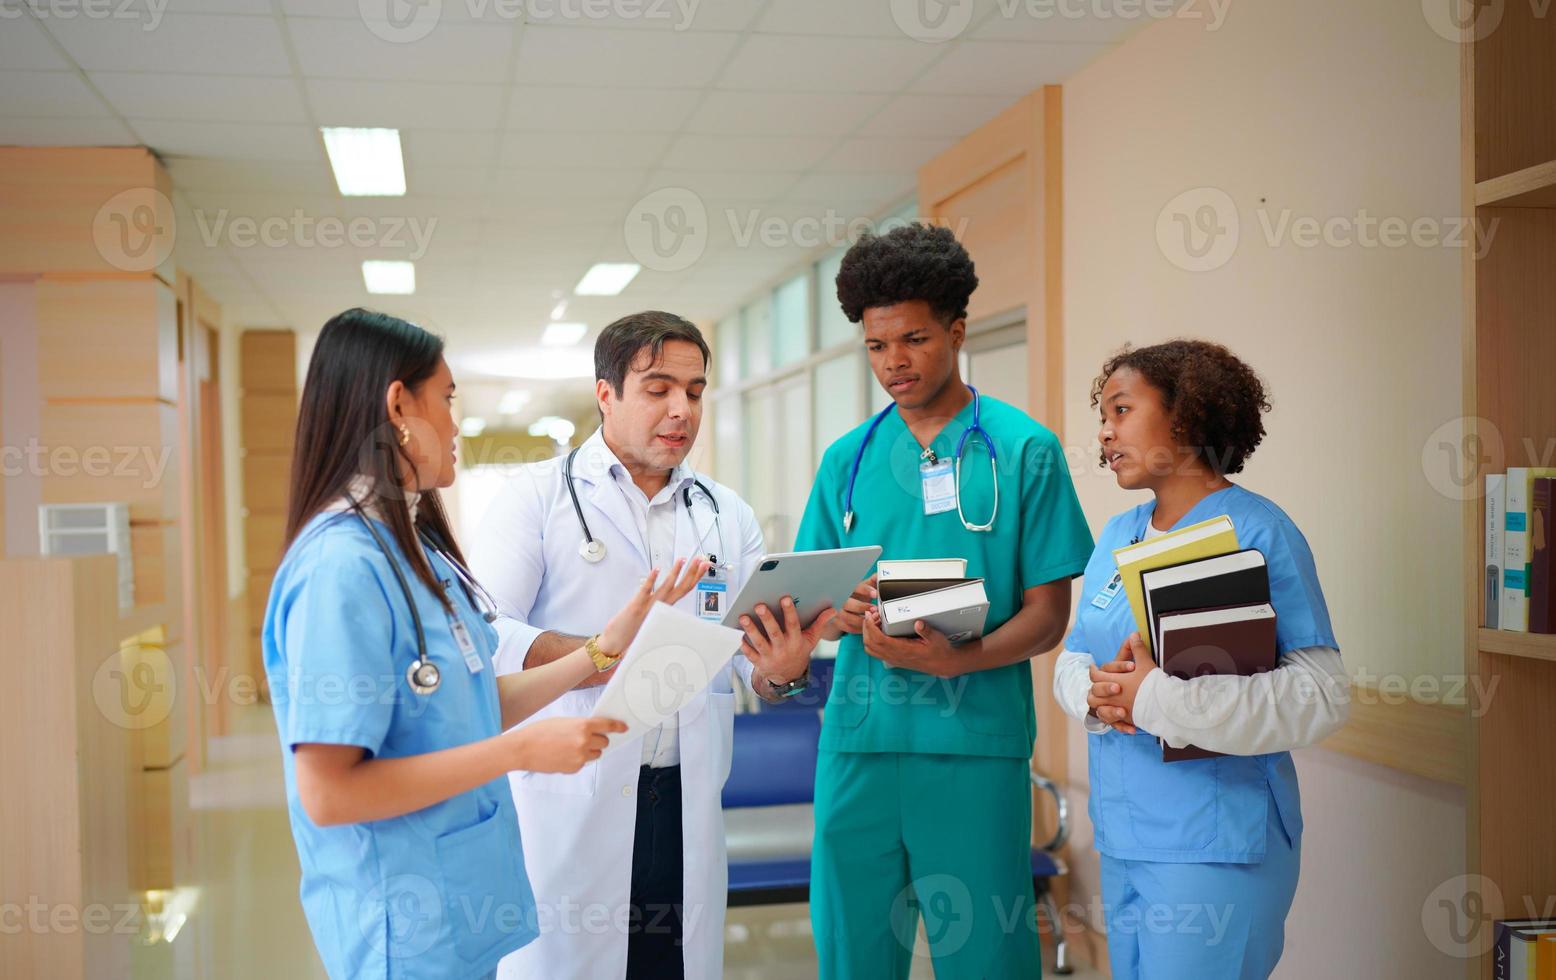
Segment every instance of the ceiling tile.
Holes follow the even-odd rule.
[[[120,114],[129,117],[216,122],[243,120],[259,123],[298,123],[307,121],[300,90],[291,78],[118,72],[91,72],[88,77]]]
[[[37,71],[0,71],[0,115],[11,116],[68,117],[107,117],[112,115],[76,72]]]
[[[563,132],[591,132],[602,130],[621,132],[672,132],[681,128],[703,94],[693,89],[645,89],[636,87],[604,88],[584,88],[524,85],[516,89],[509,104],[507,126],[512,129]]]
[[[852,209],[855,215],[866,216],[913,193],[916,187],[916,177],[908,174],[844,173],[813,173],[802,177],[782,198],[783,202],[833,205]]]
[[[951,96],[924,94],[905,94],[894,97],[862,127],[859,135],[893,137],[910,136],[925,137],[960,137],[993,118],[1016,100],[1007,96]]]
[[[994,0],[992,13],[973,26],[964,36],[978,40],[1014,40],[1031,42],[1088,43],[1110,44],[1120,41],[1130,33],[1155,21],[1147,13],[1148,4],[1075,4],[1055,3],[1051,0]],[[1209,5],[1189,4],[1170,4],[1183,10],[1180,16],[1193,17],[1197,9],[1208,19],[1211,9]]]
[[[1062,82],[1107,49],[1106,45],[1025,43],[1017,42],[967,41],[956,45],[923,76],[912,83],[913,91],[943,94],[973,94],[1021,96],[1042,85]]]
[[[110,118],[0,117],[0,145],[38,146],[43,145],[137,145],[137,140],[120,121]]]
[[[480,168],[490,167],[497,159],[498,134],[492,130],[437,130],[410,128],[401,130],[402,151],[408,175],[424,169],[449,167]]]
[[[543,169],[550,167],[591,167],[605,169],[649,167],[659,159],[671,138],[669,133],[647,133],[627,134],[604,131],[589,133],[572,133],[559,136],[545,133],[508,133],[503,138],[501,162],[504,167]]]
[[[784,34],[840,36],[863,36],[901,40],[907,36],[893,19],[892,10],[895,4],[884,0],[867,3],[840,3],[835,0],[784,0],[769,5],[754,30],[767,34]]]
[[[242,192],[261,192],[274,191],[305,194],[325,194],[335,192],[336,186],[327,164],[283,163],[275,162],[261,163],[237,160],[215,160],[199,158],[177,158],[167,162],[175,188],[184,188]]]
[[[733,92],[711,91],[685,126],[687,131],[697,133],[741,133],[771,135],[843,135],[851,132],[887,100],[884,95]]]
[[[663,159],[662,166],[672,169],[688,169],[728,170],[744,168],[771,171],[800,171],[811,168],[837,141],[828,137],[760,137],[756,136],[722,137],[703,135],[686,135],[678,138]]]
[[[764,201],[775,197],[794,184],[796,178],[794,173],[766,172],[758,170],[741,170],[707,171],[687,169],[661,169],[652,174],[647,184],[650,190],[678,187],[688,189],[705,199],[727,200]]]
[[[154,30],[147,30],[141,21],[125,18],[50,20],[46,26],[81,68],[90,71],[129,71],[166,72],[169,66],[177,66],[180,72],[235,75],[289,75],[291,70],[281,33],[273,18],[264,17],[164,14]]]
[[[851,92],[891,93],[899,90],[942,53],[938,46],[901,39],[810,37],[749,35],[718,80],[718,89],[765,91],[838,93]]]
[[[146,144],[161,155],[263,161],[316,162],[325,159],[322,142],[317,131],[309,126],[289,124],[227,123],[141,120],[132,119],[128,122]]]
[[[645,183],[646,171],[642,169],[597,169],[568,168],[547,170],[523,169],[505,169],[499,171],[494,182],[495,192],[511,197],[540,199],[605,200],[616,202],[630,201],[636,198]]]
[[[406,43],[396,43],[374,34],[365,23],[355,20],[292,17],[285,20],[302,73],[308,77],[443,82],[503,82],[512,50],[513,32],[483,24],[441,24],[425,37]]]
[[[6,19],[4,30],[0,30],[0,69],[11,70],[68,70],[74,67],[49,41],[42,29],[30,18]],[[10,6],[10,0],[5,0],[6,4]]]
[[[950,138],[930,140],[909,139],[867,138],[862,137],[845,141],[815,169],[824,172],[853,173],[916,174],[918,168],[954,143]]]
[[[336,79],[310,79],[305,83],[318,123],[322,126],[374,126],[396,128],[488,129],[498,125],[506,92],[503,86],[383,81],[360,81]]]
[[[561,85],[618,85],[629,88],[648,87],[698,87],[708,84],[735,44],[736,34],[537,27],[524,30],[520,49],[517,80],[522,83]]]

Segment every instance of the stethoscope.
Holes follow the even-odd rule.
[[[386,542],[368,517],[358,509],[358,516],[387,560],[403,593],[410,610],[416,639],[417,656],[406,672],[407,683],[417,695],[430,695],[440,687],[441,671],[428,657],[425,632],[409,582]],[[424,532],[418,531],[419,538],[439,555],[453,570],[467,599],[487,623],[493,623],[499,614],[493,598],[453,556]]]
[[[582,447],[574,447],[566,457],[563,468],[564,475],[573,508],[584,537],[579,549],[580,556],[591,564],[597,564],[606,556],[605,544],[594,537],[584,516],[574,483],[573,472],[574,459]],[[700,479],[694,479],[692,486],[683,488],[682,496],[688,515],[692,515],[692,490],[697,489],[707,500],[714,514],[713,527],[717,531],[719,552],[725,553],[725,545],[718,502],[712,493]],[[710,553],[708,557],[711,566],[710,573],[721,567],[717,553]],[[700,550],[707,536],[706,529],[693,550]]]
[[[973,396],[973,415],[971,425],[964,430],[957,444],[953,463],[957,512],[960,521],[969,532],[988,532],[993,529],[998,513],[999,491],[996,449],[991,437],[981,425],[981,396],[975,387],[967,385]],[[974,433],[982,439],[989,451],[994,494],[992,514],[986,524],[970,524],[962,511],[961,476],[961,464],[967,442]],[[856,452],[850,472],[844,504],[843,530],[846,534],[851,532],[855,516],[852,499],[864,452],[872,436],[888,414],[896,407],[894,402],[880,411],[872,420]],[[925,449],[923,458],[931,465],[937,461],[933,449]]]

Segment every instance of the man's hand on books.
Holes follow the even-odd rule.
[[[866,652],[892,667],[913,670],[944,678],[959,676],[967,669],[968,659],[966,647],[959,650],[949,643],[945,634],[938,631],[924,621],[915,622],[916,637],[894,637],[886,635],[881,626],[879,610],[873,609],[863,615],[863,643]]]
[[[1117,730],[1130,735],[1139,731],[1133,723],[1133,709],[1139,689],[1145,678],[1158,667],[1136,631],[1122,644],[1115,660],[1089,669],[1091,686],[1088,692],[1087,703],[1097,717]]]

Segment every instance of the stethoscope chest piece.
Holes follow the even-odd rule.
[[[418,657],[416,661],[411,664],[407,671],[407,680],[413,691],[419,695],[429,695],[437,690],[441,681],[441,675],[438,667],[430,661]]]
[[[604,543],[592,537],[580,544],[579,553],[584,560],[592,564],[596,564],[602,560],[606,551]]]

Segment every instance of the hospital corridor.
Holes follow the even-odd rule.
[[[1556,760],[1543,748],[1556,714],[1556,15],[1533,0],[0,0],[0,978],[7,980],[922,980],[1374,980],[1556,979]]]

